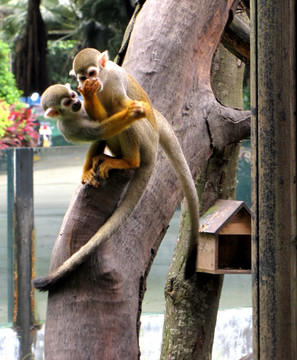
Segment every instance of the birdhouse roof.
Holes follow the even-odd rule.
[[[212,207],[208,209],[206,213],[200,218],[200,233],[210,233],[215,234],[219,232],[232,218],[236,214],[241,211],[246,212],[250,217],[250,211],[246,204],[242,201],[228,200],[218,200]]]

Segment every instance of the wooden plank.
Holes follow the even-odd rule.
[[[232,216],[232,217],[225,225],[225,226],[220,229],[219,234],[230,234],[251,235],[251,220],[250,216],[247,212],[243,211],[241,211],[236,214]]]
[[[253,318],[253,352],[254,360],[259,360],[259,303],[258,305],[259,297],[259,236],[258,238],[259,231],[258,227],[259,225],[258,218],[259,214],[258,203],[258,194],[259,190],[258,183],[258,168],[257,164],[258,160],[258,155],[257,151],[258,145],[258,138],[259,132],[257,118],[258,99],[257,90],[258,86],[257,69],[257,37],[258,33],[257,28],[258,25],[257,20],[257,0],[251,0],[251,58],[250,75],[251,79],[250,86],[251,108],[252,114],[251,141],[252,153],[251,174],[252,184],[253,184],[251,193],[252,203],[252,208],[251,210],[253,215],[252,220],[252,285],[253,283],[252,292]]]
[[[251,270],[233,269],[227,269],[229,268],[223,269],[218,269],[214,270],[204,269],[198,268],[197,271],[200,272],[205,272],[205,273],[221,275],[226,274],[242,275],[247,274],[251,274],[252,272]]]
[[[205,271],[203,270],[214,271],[217,267],[217,260],[216,256],[217,252],[216,240],[215,235],[203,234],[199,239],[198,251],[197,264],[197,271]]]
[[[248,208],[243,201],[227,200],[219,200],[200,218],[200,232],[205,233],[214,233],[212,234],[218,233],[234,215],[239,211],[244,210],[247,214],[251,214]]]
[[[33,294],[31,285],[32,277],[32,249],[33,227],[33,148],[17,148],[15,151],[15,234],[16,256],[17,282],[17,302],[16,325],[20,342],[20,358],[26,358],[31,352],[31,326],[33,325],[32,294]]]
[[[252,43],[252,123],[252,167],[253,189],[252,193],[253,213],[252,227],[253,235],[253,267],[254,271],[253,282],[254,332],[254,360],[278,359],[295,360],[297,352],[297,320],[296,303],[297,299],[296,268],[297,251],[296,244],[296,105],[296,2],[288,0],[264,1],[252,0],[252,20],[254,37]]]

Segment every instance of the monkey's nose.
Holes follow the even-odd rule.
[[[81,101],[79,100],[75,102],[74,102],[72,106],[72,110],[75,112],[79,111],[81,108]]]

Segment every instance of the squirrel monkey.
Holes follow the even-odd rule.
[[[90,256],[98,247],[109,239],[120,227],[133,211],[146,187],[153,170],[156,159],[159,141],[165,151],[180,179],[187,201],[190,215],[191,229],[185,269],[185,279],[190,277],[196,272],[196,264],[199,221],[199,204],[194,182],[190,170],[174,132],[166,120],[157,110],[153,109],[146,93],[136,81],[121,67],[109,60],[107,52],[101,53],[95,49],[86,48],[79,52],[73,60],[73,68],[70,73],[76,76],[81,89],[87,80],[97,80],[101,82],[102,86],[96,93],[99,100],[110,117],[126,109],[133,100],[143,101],[149,104],[150,108],[146,113],[146,117],[134,122],[126,129],[113,137],[106,139],[106,143],[114,155],[121,158],[107,159],[99,166],[105,165],[104,172],[117,168],[136,168],[123,199],[112,215],[91,239],[59,267],[46,277],[35,279],[33,283],[36,288],[44,291],[53,288],[59,281],[72,272]],[[95,135],[89,133],[89,137],[93,138]],[[88,140],[88,135],[84,138]]]
[[[86,81],[80,89],[84,99],[84,103],[81,102],[76,93],[71,88],[69,84],[64,85],[60,84],[53,85],[46,89],[41,98],[41,104],[45,112],[45,116],[58,119],[57,124],[58,128],[68,142],[80,142],[93,141],[87,154],[83,169],[82,182],[98,187],[99,183],[95,176],[94,169],[100,161],[104,161],[108,156],[103,153],[106,144],[105,140],[116,135],[132,124],[133,122],[142,118],[149,109],[149,105],[143,102],[133,101],[122,111],[108,118],[107,113],[97,97],[96,93],[102,86],[100,82],[96,80]],[[99,177],[106,178],[107,174],[101,171]]]

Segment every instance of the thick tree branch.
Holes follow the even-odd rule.
[[[250,30],[249,26],[244,23],[238,16],[233,17],[233,21],[226,26],[221,42],[228,50],[245,63],[248,64],[250,63]]]
[[[66,285],[50,292],[49,297],[46,327],[46,350],[49,359],[73,360],[85,358],[95,358],[133,360],[139,357],[138,342],[139,317],[147,274],[170,220],[182,198],[181,186],[172,170],[170,165],[160,149],[158,160],[148,186],[134,212],[115,235],[74,274]],[[223,147],[248,135],[249,124],[247,113],[223,107],[215,100],[210,83],[210,72],[212,59],[225,27],[233,0],[200,1],[184,0],[152,0],[146,2],[137,18],[123,66],[145,88],[152,100],[154,106],[164,114],[172,125],[179,139],[193,174],[195,177],[213,153],[215,147]],[[90,188],[83,187],[83,196],[77,206],[77,211],[71,216],[81,224],[75,229],[69,225],[70,234],[64,235],[72,243],[72,230],[76,239],[86,239],[89,235],[89,226],[93,232],[102,223],[96,220],[105,207],[105,200]],[[91,208],[85,217],[84,196],[96,198],[97,207]],[[74,247],[64,240],[64,247]],[[73,338],[78,340],[79,344],[73,343]],[[115,197],[115,204],[119,197],[117,193]],[[60,252],[55,250],[53,256]]]

